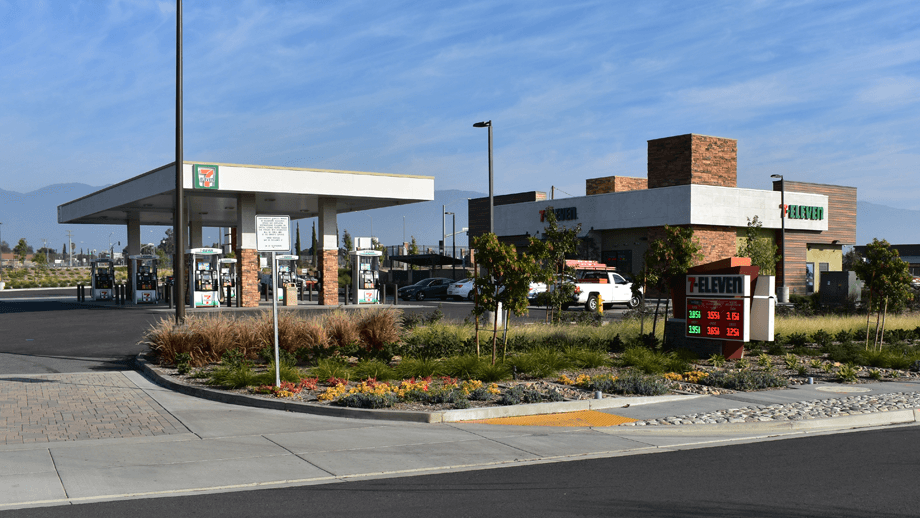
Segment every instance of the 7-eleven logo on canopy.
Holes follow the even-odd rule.
[[[218,165],[200,165],[196,164],[194,167],[194,188],[199,189],[218,189]]]

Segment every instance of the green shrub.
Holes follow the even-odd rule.
[[[650,396],[666,394],[669,390],[669,383],[663,378],[656,376],[642,375],[635,372],[631,371],[622,375],[613,381],[612,393],[628,395],[635,395]]]
[[[785,353],[785,349],[783,347],[782,343],[778,340],[771,343],[768,347],[767,351],[769,355],[776,356],[781,356]]]
[[[563,353],[556,349],[544,347],[516,356],[509,360],[509,363],[515,367],[518,372],[526,374],[536,378],[546,378],[555,376],[561,370],[572,367],[572,362]]]
[[[708,377],[701,378],[700,383],[705,385],[741,391],[747,391],[786,386],[788,382],[783,378],[777,376],[770,372],[745,370],[732,372],[716,371],[710,373]]]
[[[666,372],[683,372],[689,370],[689,364],[685,357],[675,352],[668,352],[668,353],[653,351],[644,347],[633,346],[626,349],[621,357],[621,363],[625,366],[631,366],[644,373],[649,374],[660,374]]]
[[[370,359],[363,359],[351,368],[352,375],[358,380],[375,379],[378,381],[385,381],[395,379],[396,375],[395,370],[379,360]]]
[[[210,372],[209,378],[206,384],[220,386],[233,389],[242,388],[259,384],[260,378],[259,374],[253,371],[252,367],[248,362],[234,366],[220,365]]]
[[[487,363],[480,366],[479,373],[479,380],[488,383],[497,382],[511,378],[511,369],[509,364],[499,362],[494,365]]]
[[[833,343],[823,348],[823,352],[828,355],[828,357],[831,361],[845,363],[857,363],[863,361],[861,356],[864,351],[860,345],[848,341],[841,343]]]
[[[841,330],[835,335],[834,339],[838,342],[850,342],[853,338],[853,333],[847,330]]]
[[[386,408],[390,407],[398,401],[398,397],[392,393],[381,394],[365,393],[357,393],[345,396],[333,402],[333,404],[340,406],[357,408],[378,409]]]
[[[565,398],[555,389],[550,389],[544,394],[532,388],[526,387],[522,385],[515,385],[514,387],[502,393],[499,399],[499,404],[504,405],[511,405],[537,403],[551,401],[561,401]]]
[[[421,378],[438,376],[442,374],[442,367],[438,360],[430,358],[404,358],[396,368],[396,374],[398,379]]]
[[[461,379],[479,379],[481,369],[487,362],[483,359],[473,354],[471,355],[465,355],[457,356],[446,359],[443,363],[443,371],[445,375]]]
[[[459,355],[470,351],[468,340],[471,334],[468,327],[462,326],[451,326],[440,324],[434,324],[424,328],[416,329],[404,337],[401,351],[404,357],[421,358],[444,358]]]
[[[348,380],[352,378],[352,374],[346,363],[343,359],[335,358],[323,358],[318,361],[316,366],[310,370],[310,375],[321,380],[326,380],[333,378]]]
[[[610,364],[610,358],[607,353],[597,350],[580,347],[567,347],[564,351],[564,356],[574,367],[582,369],[598,368]]]
[[[803,333],[794,333],[788,336],[787,343],[794,347],[804,347],[808,342],[808,337]]]

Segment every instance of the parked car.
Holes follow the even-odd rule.
[[[446,278],[429,278],[418,282],[412,285],[401,288],[397,292],[399,297],[404,300],[409,300],[414,299],[419,301],[431,298],[445,298],[447,295],[447,290],[453,280]]]
[[[447,290],[447,297],[456,300],[461,300],[465,299],[470,301],[474,300],[475,292],[473,289],[474,285],[473,279],[469,278],[457,281],[451,283]]]

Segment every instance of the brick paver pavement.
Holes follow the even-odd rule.
[[[0,444],[11,444],[152,436],[189,432],[180,422],[120,372],[0,376]]]

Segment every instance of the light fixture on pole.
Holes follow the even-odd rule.
[[[781,208],[781,237],[782,247],[781,251],[782,273],[782,282],[779,295],[779,302],[786,303],[789,301],[788,290],[786,286],[786,276],[785,272],[786,258],[785,224],[786,214],[786,207],[784,199],[784,194],[785,188],[783,175],[773,174],[770,178],[777,178],[780,183],[781,199],[780,210]]]
[[[491,120],[475,123],[472,125],[477,128],[488,127],[488,151],[489,173],[489,233],[494,233],[494,205],[493,182],[493,164],[492,151],[493,145],[492,124]]]

